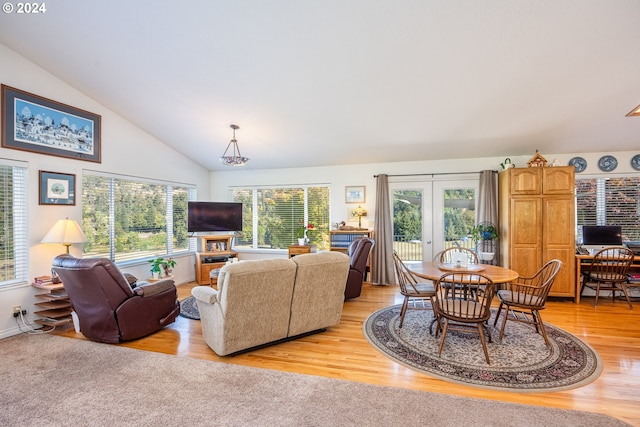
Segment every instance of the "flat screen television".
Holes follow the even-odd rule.
[[[622,237],[621,226],[610,225],[604,226],[585,226],[583,228],[583,243],[584,247],[593,246],[603,247],[608,246],[622,246]]]
[[[188,232],[192,233],[205,232],[228,231],[238,231],[242,230],[242,203],[238,202],[213,202],[191,201],[188,204]]]

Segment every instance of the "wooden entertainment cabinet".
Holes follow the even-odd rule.
[[[230,235],[204,235],[202,236],[194,236],[193,238],[197,239],[196,266],[196,282],[200,285],[208,285],[211,283],[210,278],[210,271],[222,267],[229,259],[237,256],[237,252],[231,249],[231,241],[234,236]]]

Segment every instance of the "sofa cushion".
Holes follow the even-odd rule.
[[[321,253],[299,255],[291,259],[297,264],[295,284],[291,306],[291,316],[288,335],[292,336],[336,325],[340,322],[342,310],[344,303],[344,294],[350,263],[350,257],[340,252],[319,252]]]
[[[264,260],[249,260],[227,265],[222,268],[218,278],[217,291],[207,287],[193,288],[192,293],[197,299],[201,318],[203,335],[208,345],[219,355],[225,355],[281,339],[287,336],[290,313],[290,307],[297,265],[288,259],[266,259]]]

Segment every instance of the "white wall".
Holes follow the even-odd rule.
[[[0,83],[101,115],[102,119],[102,163],[96,163],[74,160],[4,148],[0,148],[0,157],[28,162],[29,267],[29,278],[50,273],[51,260],[65,249],[61,245],[41,244],[40,240],[58,219],[68,217],[81,223],[81,185],[83,171],[90,170],[142,177],[196,185],[200,195],[209,195],[209,172],[195,163],[108,109],[0,44]],[[38,201],[39,170],[76,174],[77,198],[76,206],[39,206]],[[28,284],[9,288],[0,288],[0,339],[20,332],[12,315],[12,306],[19,305],[28,310],[30,320],[35,319],[33,302],[36,289]],[[194,280],[193,254],[178,260],[175,272],[178,283]],[[148,276],[147,263],[125,268],[131,273],[142,279]],[[74,245],[71,250],[74,255],[81,256],[81,247]]]
[[[513,156],[509,153],[504,153],[506,157],[387,163],[288,169],[280,170],[244,170],[240,168],[233,168],[228,171],[211,173],[211,201],[231,201],[231,187],[237,187],[259,185],[267,186],[305,184],[326,184],[330,186],[331,200],[330,224],[345,221],[350,225],[357,225],[357,219],[351,215],[352,209],[359,205],[345,203],[345,186],[366,185],[366,202],[362,205],[368,210],[368,216],[363,218],[362,226],[373,228],[374,220],[376,186],[374,175],[381,174],[395,175],[412,174],[432,174],[474,172],[488,169],[495,170],[502,170],[501,165],[507,156],[518,167],[528,167],[527,163],[535,154],[520,156]],[[633,170],[630,163],[632,157],[640,152],[640,148],[637,152],[620,152],[568,154],[551,154],[541,153],[550,163],[556,160],[562,165],[567,165],[570,159],[577,156],[583,157],[589,166],[577,177],[587,177],[625,175],[640,175],[640,172]],[[597,165],[599,158],[606,154],[612,154],[618,159],[618,167],[611,173],[600,172]],[[273,255],[258,254],[251,251],[243,251],[240,255],[240,259],[254,259]],[[278,256],[286,256],[286,251],[281,251]]]

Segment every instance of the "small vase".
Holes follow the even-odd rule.
[[[307,239],[303,238],[298,238],[298,245],[303,246],[304,246],[306,242],[304,241]]]
[[[151,278],[154,279],[158,279],[159,277],[159,272],[155,271],[152,271],[151,274]]]

